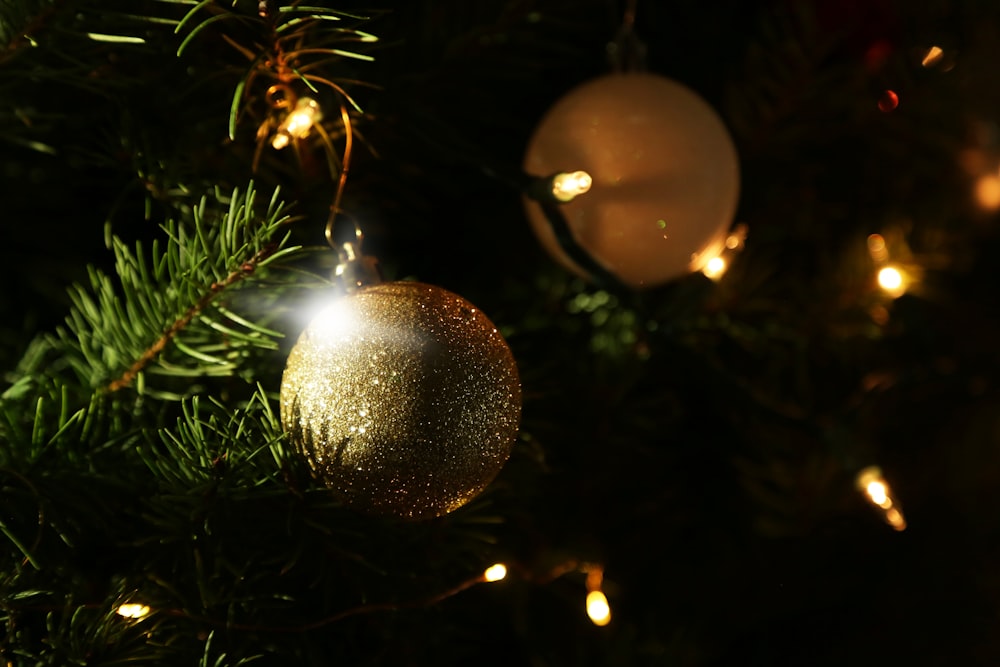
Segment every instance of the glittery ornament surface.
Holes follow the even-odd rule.
[[[438,287],[412,282],[382,283],[336,299],[309,324],[289,355],[281,386],[281,417],[284,428],[309,461],[315,473],[353,507],[371,513],[417,519],[443,515],[465,504],[490,483],[508,459],[520,421],[521,395],[516,364],[506,342],[486,316],[465,299]]]

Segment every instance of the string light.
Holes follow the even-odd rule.
[[[117,612],[122,617],[133,619],[140,619],[148,615],[151,610],[149,606],[139,603],[124,603],[118,607]]]
[[[890,488],[879,467],[871,466],[860,471],[856,479],[857,487],[864,492],[868,500],[882,511],[884,520],[897,531],[905,530],[907,524],[897,501],[893,498]]]
[[[577,171],[569,173],[560,173],[553,177],[552,182],[551,191],[554,197],[559,201],[565,203],[571,201],[578,196],[589,191],[592,185],[592,177],[585,171]]]
[[[606,597],[602,590],[603,576],[603,567],[596,565],[589,565],[584,568],[587,574],[586,587],[588,592],[586,598],[586,610],[589,618],[596,626],[605,626],[609,624],[611,619],[611,613],[610,606]]]
[[[922,66],[926,68],[931,67],[939,63],[943,59],[944,53],[940,47],[936,46],[932,46],[926,52],[921,62]]]
[[[906,280],[904,275],[896,266],[889,265],[880,269],[877,275],[877,280],[880,287],[889,295],[896,298],[906,292]]]
[[[877,284],[885,294],[892,298],[896,298],[907,292],[910,286],[915,280],[915,276],[919,275],[920,269],[909,262],[904,269],[899,263],[890,263],[889,245],[884,237],[880,234],[875,233],[868,236],[867,241],[867,247],[872,260],[878,268],[875,276]],[[897,248],[897,253],[908,257],[908,252],[904,242],[897,238],[894,243]]]
[[[610,609],[607,599],[603,592],[599,591],[592,591],[587,594],[586,603],[586,607],[588,615],[592,622],[598,626],[605,626],[609,624],[611,616]]]
[[[708,260],[701,270],[704,275],[714,281],[718,281],[726,272],[730,265],[732,256],[743,249],[748,232],[748,226],[742,223],[735,226],[725,240],[724,247],[720,254]]]
[[[314,125],[322,119],[322,112],[318,103],[314,99],[307,97],[301,97],[297,101],[294,109],[282,120],[277,129],[277,133],[272,141],[272,146],[279,150],[287,146],[292,139],[303,139],[308,136]]]
[[[702,270],[705,275],[711,279],[715,280],[721,277],[725,272],[728,267],[726,262],[720,255],[711,259]]]
[[[496,582],[504,579],[507,574],[507,569],[505,565],[501,563],[497,563],[486,569],[483,575],[483,579],[487,582]]]

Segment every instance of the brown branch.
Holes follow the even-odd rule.
[[[260,251],[221,281],[212,283],[207,293],[203,296],[168,327],[164,332],[123,374],[108,385],[107,391],[114,392],[129,386],[140,372],[153,362],[175,336],[188,326],[195,316],[205,309],[221,292],[253,273],[258,265],[277,250],[277,245],[269,245]]]
[[[193,615],[181,610],[171,609],[160,610],[165,614],[232,630],[258,632],[283,633],[299,633],[315,630],[355,616],[388,611],[430,607],[480,584],[490,582],[484,573],[469,578],[450,588],[427,597],[408,601],[394,602],[371,603],[349,608],[309,623],[292,626],[275,626],[271,625],[234,623],[213,618]],[[524,570],[520,573],[522,578],[537,584],[546,584],[571,572],[579,572],[587,574],[588,578],[587,582],[588,590],[599,589],[603,573],[602,565],[571,560],[556,566],[549,572],[540,576],[533,576]]]
[[[277,633],[300,633],[318,629],[353,616],[389,611],[398,611],[404,609],[430,607],[487,580],[484,575],[479,575],[466,580],[451,588],[428,597],[410,601],[396,602],[373,603],[356,606],[306,624],[294,626],[280,626],[236,623],[208,617],[193,615],[181,610],[173,609],[160,610],[161,613],[171,616],[199,622],[218,627],[224,627],[229,630]]]

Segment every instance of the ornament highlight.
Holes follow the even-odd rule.
[[[530,175],[541,179],[585,173],[588,187],[565,198],[559,196],[563,186],[553,183],[552,196],[557,200],[575,243],[626,286],[646,289],[703,269],[711,259],[721,254],[738,205],[739,165],[736,149],[722,120],[706,101],[688,88],[670,79],[647,73],[617,73],[596,78],[570,91],[546,113],[530,140],[522,168]],[[593,277],[564,251],[540,202],[527,198],[525,206],[530,223],[541,244],[560,264],[584,277]]]
[[[282,424],[319,478],[342,496],[348,505],[368,513],[412,519],[432,518],[453,511],[475,497],[494,479],[508,458],[520,424],[521,394],[517,365],[506,342],[491,321],[467,300],[441,288],[412,281],[374,284],[337,298],[308,325],[289,355],[281,386],[280,407]]]

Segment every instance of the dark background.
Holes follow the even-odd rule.
[[[647,68],[697,90],[725,119],[740,154],[742,178],[738,219],[750,227],[746,248],[720,283],[695,275],[640,293],[612,293],[604,305],[585,305],[598,290],[563,271],[537,244],[524,217],[520,192],[498,175],[516,171],[540,115],[573,86],[608,70],[605,47],[621,25],[623,3],[557,0],[416,1],[391,3],[362,28],[379,36],[372,63],[345,60],[337,75],[373,85],[351,87],[364,111],[343,207],[365,225],[368,251],[379,257],[388,278],[414,278],[455,291],[479,306],[506,334],[521,370],[524,395],[522,438],[484,502],[503,522],[485,528],[493,541],[482,557],[511,564],[509,581],[464,592],[432,606],[376,614],[304,634],[293,664],[317,664],[333,655],[347,664],[664,665],[993,665],[999,660],[1000,414],[996,210],[976,202],[976,179],[998,172],[1000,4],[984,1],[638,1],[635,30],[648,49]],[[39,61],[59,76],[34,78],[35,56],[0,56],[6,130],[0,128],[1,207],[0,359],[12,370],[33,335],[56,326],[66,314],[66,286],[85,279],[87,264],[108,265],[103,225],[130,241],[150,235],[142,212],[148,188],[135,187],[137,164],[157,183],[243,184],[249,176],[255,124],[246,120],[235,142],[222,142],[238,56],[208,38],[182,58],[164,52],[112,56],[69,35],[62,55]],[[279,183],[308,215],[294,232],[303,242],[318,244],[333,185],[319,158],[266,152],[255,178],[262,188]],[[375,524],[372,549],[392,550],[394,529],[422,547],[411,572],[397,553],[400,581],[421,582],[423,562],[436,563],[430,585],[462,578],[450,532],[464,521],[461,516],[406,529]],[[906,295],[894,300],[879,293],[864,241],[872,232],[900,240],[891,250],[923,273]],[[584,576],[576,572],[549,580],[546,573],[569,560],[603,563],[614,619],[608,628],[593,627],[583,614]],[[855,475],[867,465],[881,465],[909,525],[895,532],[855,487]],[[231,635],[226,646],[277,652],[284,638]],[[943,63],[925,68],[920,59],[935,44],[945,51]],[[898,107],[886,113],[878,106],[887,89],[898,94]],[[28,139],[59,147],[57,156],[30,148]],[[30,129],[16,120],[18,106],[32,109]],[[260,376],[280,373],[280,359]]]

